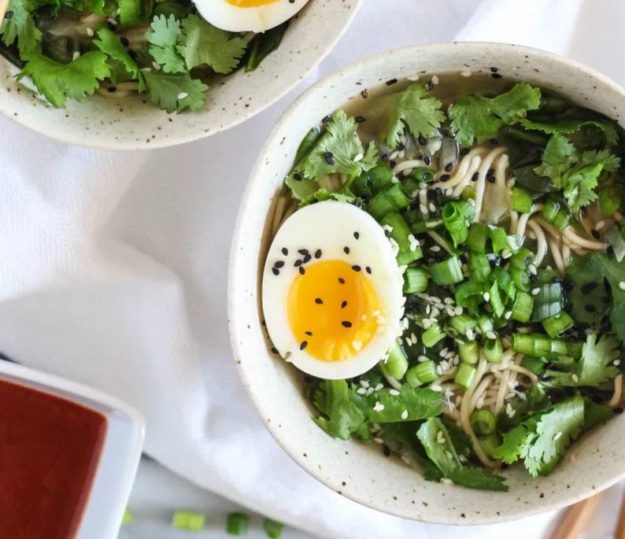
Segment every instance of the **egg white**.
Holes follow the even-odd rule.
[[[275,27],[292,17],[305,6],[308,0],[275,0],[265,5],[253,7],[243,7],[237,6],[224,0],[195,0],[196,7],[201,16],[211,24],[223,30],[234,32],[250,32],[260,33]]]
[[[353,205],[334,201],[324,201],[303,208],[295,212],[282,224],[271,245],[265,263],[262,286],[262,305],[267,329],[271,340],[281,356],[304,372],[316,377],[326,379],[342,379],[355,377],[369,370],[385,357],[399,335],[403,313],[403,279],[391,244],[380,225],[367,213]],[[295,259],[302,257],[296,251],[304,248],[313,253],[317,248],[323,252],[320,260],[342,260],[352,265],[369,266],[373,271],[368,277],[374,285],[383,310],[386,314],[385,326],[372,340],[351,358],[332,362],[319,360],[300,348],[300,343],[291,330],[288,314],[288,296],[291,285],[298,274],[298,267],[294,266]],[[275,263],[279,261],[285,262],[278,275],[274,274]],[[348,256],[343,250],[346,245],[351,249]],[[289,251],[287,257],[283,253],[284,247]],[[355,238],[355,231],[360,238]]]

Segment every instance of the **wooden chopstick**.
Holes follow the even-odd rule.
[[[617,523],[616,531],[613,539],[625,539],[625,494],[621,501],[621,506],[619,515]]]
[[[0,0],[0,24],[2,24],[8,5],[9,0]]]
[[[597,494],[578,503],[570,507],[566,512],[555,531],[552,535],[550,539],[578,539],[579,534],[583,530],[593,514],[601,499],[601,494]]]

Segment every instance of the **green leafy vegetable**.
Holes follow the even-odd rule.
[[[428,93],[424,84],[415,84],[398,94],[395,103],[391,106],[392,110],[385,133],[384,140],[387,145],[394,148],[398,145],[406,127],[414,137],[422,136],[429,137],[440,127],[445,118],[440,101]]]
[[[367,403],[370,409],[368,417],[371,422],[382,423],[409,421],[413,421],[436,416],[442,414],[442,393],[428,389],[414,388],[405,383],[397,395],[395,390],[380,390],[367,397]]]
[[[92,43],[99,49],[113,59],[121,63],[127,72],[135,79],[139,81],[139,88],[142,92],[145,87],[144,78],[136,62],[131,57],[122,44],[119,37],[107,27],[103,27],[98,30],[96,39]]]
[[[288,21],[261,34],[256,34],[249,44],[249,51],[245,60],[245,71],[248,72],[254,71],[266,57],[278,48],[289,25]]]
[[[493,98],[488,98],[480,96],[473,96],[461,97],[450,107],[448,113],[452,123],[452,128],[459,143],[464,146],[470,146],[476,138],[480,141],[496,136],[504,125],[513,123],[524,117],[528,111],[537,109],[540,104],[540,90],[526,83],[518,83],[510,90]]]
[[[36,27],[31,13],[36,7],[30,0],[10,0],[5,18],[0,27],[0,34],[2,37],[2,41],[6,46],[10,46],[17,40],[18,48],[21,55],[25,55],[37,48],[42,38],[42,32]]]
[[[576,133],[582,128],[591,126],[600,130],[604,135],[606,144],[615,144],[618,139],[618,133],[614,124],[606,121],[584,120],[567,120],[550,123],[532,121],[527,119],[523,119],[519,122],[525,129],[537,131],[552,135],[554,134],[569,135]]]
[[[177,45],[181,24],[172,14],[168,17],[163,15],[154,17],[150,27],[152,29],[146,33],[146,40],[150,43],[149,52],[165,73],[184,73],[186,70],[184,59],[178,54]]]
[[[50,59],[38,52],[31,51],[28,56],[28,62],[18,77],[20,79],[26,76],[30,77],[40,93],[44,95],[54,107],[64,107],[68,98],[81,101],[96,91],[101,81],[109,76],[110,72],[106,54],[99,51],[92,51],[85,54],[68,64],[63,64]]]
[[[184,59],[186,66],[189,70],[202,65],[206,65],[212,68],[216,73],[227,74],[233,71],[238,64],[245,51],[247,44],[247,40],[215,27],[197,15],[191,15],[182,20],[182,29],[180,43],[177,49]]]
[[[192,79],[188,74],[168,74],[160,72],[145,70],[143,73],[149,95],[150,101],[169,112],[181,112],[186,109],[193,110],[199,110],[203,108],[205,96],[208,87],[200,81],[196,79]]]
[[[595,426],[606,421],[614,415],[614,411],[612,407],[604,404],[598,404],[588,398],[584,398],[585,406],[584,421],[583,430],[585,431],[589,430]]]
[[[361,438],[368,438],[368,430],[365,413],[362,405],[357,404],[357,395],[351,391],[345,380],[326,380],[319,383],[312,393],[312,402],[322,415],[314,418],[315,423],[332,436],[341,439],[348,439],[354,434]]]

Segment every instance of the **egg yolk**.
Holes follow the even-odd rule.
[[[369,343],[384,324],[384,313],[374,285],[364,268],[353,266],[342,260],[323,260],[306,266],[304,273],[298,274],[290,287],[288,295],[288,316],[291,330],[298,340],[301,349],[317,359],[330,362],[350,359]]]
[[[274,3],[278,0],[226,0],[226,2],[235,6],[243,8],[256,7]]]

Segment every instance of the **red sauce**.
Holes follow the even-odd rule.
[[[106,416],[61,397],[0,379],[0,537],[15,539],[71,539],[77,531],[90,491],[99,459],[107,427]]]

